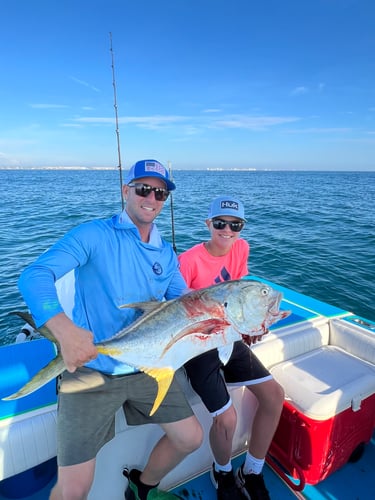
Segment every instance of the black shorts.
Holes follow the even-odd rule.
[[[272,379],[272,376],[255,355],[248,346],[241,341],[236,341],[233,346],[233,351],[227,364],[224,366],[219,357],[217,349],[209,351],[189,361],[184,365],[187,375],[194,390],[200,397],[208,410],[211,414],[216,415],[221,413],[230,406],[230,397],[227,389],[226,384],[236,385],[240,386],[258,384]]]

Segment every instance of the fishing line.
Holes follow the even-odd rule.
[[[173,249],[177,255],[177,250],[175,240],[175,233],[174,214],[173,203],[173,199],[172,190],[170,193],[170,204],[171,220],[172,240],[172,245]],[[173,182],[171,166],[171,162],[169,160],[168,163],[168,167],[170,180]]]
[[[118,110],[117,103],[116,82],[115,78],[114,57],[112,45],[112,34],[110,31],[110,47],[112,66],[112,79],[114,94],[114,102],[115,116],[116,130],[117,144],[118,160],[118,164],[120,184],[121,200],[122,210],[124,210],[124,199],[122,187],[123,186],[122,169],[121,157],[120,144],[120,139],[118,123]]]

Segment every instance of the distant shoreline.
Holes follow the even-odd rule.
[[[4,166],[0,166],[0,170],[116,170],[119,168],[117,167],[91,167],[71,166],[34,166],[22,167],[8,166],[10,167]]]
[[[350,170],[312,169],[277,169],[265,168],[261,169],[253,168],[208,168],[176,168],[172,171],[197,171],[195,172],[204,171],[227,172],[286,172],[312,172],[321,173],[325,172],[348,173],[375,173],[375,169],[371,170]],[[49,170],[54,171],[58,170],[63,171],[63,170],[70,171],[115,171],[119,169],[119,167],[94,167],[72,166],[30,166],[26,167],[4,166],[0,166],[0,171],[8,170],[10,171]],[[127,168],[123,167],[122,171],[127,171]]]

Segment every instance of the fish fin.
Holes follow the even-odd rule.
[[[34,392],[65,371],[65,366],[64,361],[60,353],[48,364],[43,368],[28,382],[16,392],[6,397],[2,398],[2,400],[7,401],[18,399],[22,397],[26,396]]]
[[[57,340],[49,329],[49,328],[45,326],[37,327],[35,323],[31,314],[27,312],[18,311],[14,311],[9,313],[9,314],[18,316],[21,318],[33,328],[33,329],[52,342],[56,344],[58,344]]]
[[[225,365],[227,364],[231,356],[233,349],[233,343],[229,343],[231,344],[224,345],[217,348],[220,361]]]
[[[100,344],[102,345],[96,345],[96,346],[98,353],[110,356],[115,357],[121,354],[122,353],[121,349],[112,347],[108,346],[110,345],[106,345]]]
[[[292,314],[292,311],[290,310],[280,310],[280,319],[284,319]]]
[[[133,308],[142,310],[142,312],[151,312],[158,308],[162,302],[155,300],[151,300],[153,301],[143,302],[138,302],[120,305],[119,307],[122,308]]]
[[[155,379],[158,385],[158,390],[156,398],[153,406],[151,410],[150,415],[151,416],[155,413],[164,399],[167,392],[172,382],[175,373],[173,369],[169,368],[148,368],[140,367],[139,369]]]

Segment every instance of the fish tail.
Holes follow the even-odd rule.
[[[26,312],[18,311],[13,311],[9,313],[12,315],[16,315],[20,317],[26,322],[34,329],[36,330],[37,328],[31,314]]]
[[[172,382],[174,375],[174,370],[170,368],[143,368],[139,368],[157,381],[158,386],[158,390],[157,395],[155,399],[154,404],[150,412],[151,417],[157,410],[164,399],[169,388]]]
[[[60,375],[65,370],[65,366],[64,361],[60,353],[58,356],[54,358],[51,362],[42,369],[27,383],[20,389],[16,392],[6,397],[1,399],[5,401],[9,401],[21,398],[30,394],[34,392],[46,384],[53,379]]]
[[[49,340],[55,343],[56,344],[58,344],[56,339],[48,327],[45,326],[37,327],[35,323],[31,314],[27,312],[19,311],[15,311],[8,313],[10,314],[18,316],[31,326],[31,327],[42,335]]]

